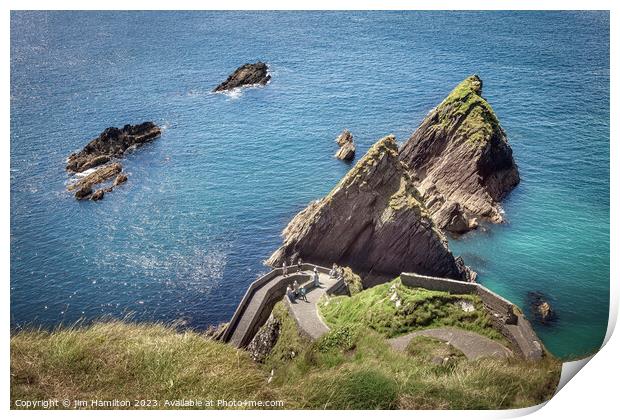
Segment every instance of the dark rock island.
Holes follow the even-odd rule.
[[[275,267],[292,258],[330,266],[334,263],[351,267],[354,271],[367,277],[396,276],[403,272],[414,272],[422,274],[469,280],[474,274],[448,250],[446,238],[434,225],[406,168],[399,159],[395,136],[387,136],[376,143],[325,198],[314,202],[295,216],[283,231],[284,243],[268,260],[267,264]]]
[[[128,149],[138,147],[158,137],[161,133],[161,129],[151,121],[136,125],[126,125],[121,129],[113,127],[107,128],[96,138],[92,140],[79,152],[71,154],[67,160],[66,170],[71,173],[79,174],[91,169],[95,169],[83,176],[66,188],[70,191],[75,191],[76,199],[86,199],[99,200],[103,198],[105,193],[111,191],[115,187],[126,182],[128,177],[123,173],[121,163],[115,162],[111,163],[111,160],[121,158]],[[114,177],[116,177],[111,186],[93,191],[93,187]]]
[[[268,73],[268,65],[262,62],[258,62],[252,64],[248,63],[243,65],[238,68],[223,82],[212,90],[215,92],[226,91],[245,86],[254,85],[266,85],[271,78],[271,77]]]
[[[352,161],[355,156],[355,151],[356,149],[352,134],[349,130],[345,129],[335,140],[340,148],[335,155],[336,158],[341,160],[348,161]]]
[[[478,226],[478,217],[496,224],[504,221],[499,202],[521,181],[507,137],[490,105],[482,96],[482,80],[474,74],[463,81],[430,113],[400,150],[400,160],[410,168],[416,184],[437,227],[453,233],[463,233]]]

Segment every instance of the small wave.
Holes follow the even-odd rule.
[[[172,123],[168,122],[170,121],[164,121],[160,127],[162,133],[166,131],[167,130],[172,127]]]
[[[238,87],[239,88],[235,88],[229,91],[223,92],[223,94],[232,100],[236,100],[240,98],[242,95],[242,88]]]
[[[66,180],[65,183],[66,186],[74,184],[83,178],[97,170],[100,167],[96,167],[85,170],[86,171],[76,173]]]
[[[82,172],[76,173],[74,176],[79,179],[80,178],[82,178],[96,171],[99,167],[93,167]]]

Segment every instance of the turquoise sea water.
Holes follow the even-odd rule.
[[[559,316],[555,324],[535,327],[549,349],[560,357],[578,356],[599,348],[606,330],[609,300],[609,16],[607,12],[341,12],[337,13],[195,12],[12,12],[11,23],[11,326],[52,325],[130,313],[138,320],[182,320],[195,329],[229,319],[248,284],[267,269],[261,264],[280,243],[279,233],[293,215],[310,201],[325,195],[350,167],[332,158],[337,148],[333,140],[345,126],[355,134],[359,158],[378,138],[393,132],[402,143],[428,113],[461,80],[475,72],[484,79],[484,96],[490,101],[509,137],[523,181],[503,204],[509,223],[472,233],[449,244],[480,274],[480,282],[527,309],[526,296],[530,290],[548,294]],[[152,120],[166,127],[162,137],[123,160],[130,181],[100,202],[77,202],[66,190],[65,158],[109,126],[118,126]],[[274,80],[267,87],[244,90],[240,95],[228,96],[208,92],[240,64],[261,59],[269,63]]]

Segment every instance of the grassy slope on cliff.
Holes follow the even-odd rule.
[[[222,399],[272,399],[273,394],[266,386],[266,374],[258,368],[246,353],[219,342],[207,339],[195,333],[178,333],[172,328],[160,325],[131,324],[120,322],[97,323],[89,327],[60,329],[51,333],[39,331],[26,331],[15,334],[11,339],[11,399],[35,400],[51,398],[66,399],[89,399],[98,398],[103,400],[122,399]]]
[[[488,360],[468,361],[442,343],[424,339],[416,340],[403,353],[392,350],[383,336],[369,328],[338,327],[317,342],[311,343],[300,334],[284,306],[280,302],[273,313],[282,321],[280,338],[264,365],[253,364],[247,353],[194,333],[179,333],[169,327],[116,322],[95,324],[91,327],[58,330],[52,333],[29,331],[14,334],[11,340],[11,400],[22,399],[36,400],[49,398],[70,399],[158,399],[162,405],[164,399],[239,400],[282,400],[285,408],[401,408],[405,409],[480,408],[512,408],[537,404],[551,397],[559,377],[559,363],[548,358],[536,364],[517,360]],[[454,355],[450,364],[439,366],[429,362],[433,355]]]
[[[350,409],[489,409],[525,407],[541,403],[551,397],[559,379],[560,363],[550,357],[538,362],[527,362],[520,359],[483,359],[469,361],[457,350],[441,342],[423,337],[413,340],[405,352],[394,351],[382,335],[364,326],[339,326],[314,343],[305,340],[297,331],[295,323],[281,305],[273,312],[282,322],[283,333],[265,366],[268,371],[274,370],[273,384],[286,392],[295,402],[295,406],[303,408]],[[451,356],[450,363],[437,366],[430,361],[436,355]]]
[[[504,343],[505,339],[492,325],[491,321],[479,297],[474,295],[459,295],[404,286],[398,278],[391,282],[376,286],[351,297],[344,296],[324,298],[319,306],[322,315],[329,326],[334,327],[347,325],[360,326],[364,325],[387,337],[393,337],[421,329],[445,326],[453,326],[473,331]],[[460,305],[466,302],[471,305],[471,311],[466,313]],[[400,306],[396,306],[396,300],[400,301]]]

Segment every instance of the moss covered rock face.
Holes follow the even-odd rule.
[[[477,226],[477,217],[497,223],[504,221],[499,201],[519,183],[520,178],[506,135],[489,103],[482,96],[482,80],[474,74],[461,82],[426,118],[400,150],[400,158],[409,168],[436,225],[441,229],[456,233],[462,233]]]

